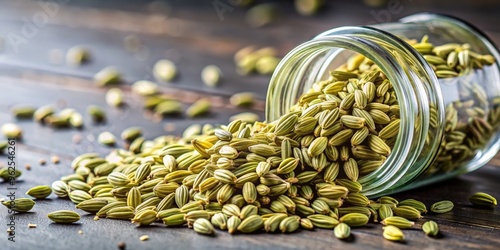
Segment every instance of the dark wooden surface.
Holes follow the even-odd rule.
[[[226,123],[229,116],[245,110],[232,108],[226,104],[231,93],[250,91],[257,93],[260,103],[253,109],[263,118],[263,105],[269,76],[242,77],[236,74],[232,58],[235,51],[247,45],[276,46],[283,55],[300,43],[329,28],[345,25],[361,25],[377,22],[376,14],[387,9],[367,7],[356,1],[335,1],[317,16],[306,18],[297,15],[289,1],[277,1],[281,15],[276,24],[260,29],[250,28],[244,21],[245,10],[237,8],[224,14],[224,20],[220,19],[210,1],[189,1],[173,0],[151,6],[150,1],[81,1],[73,0],[61,6],[54,15],[16,50],[8,41],[9,33],[21,34],[25,21],[44,9],[33,1],[0,1],[0,36],[5,39],[3,50],[0,54],[0,124],[14,120],[8,111],[15,104],[45,105],[51,104],[61,107],[71,107],[83,112],[89,104],[98,104],[107,108],[109,119],[107,124],[96,126],[88,123],[84,130],[55,130],[27,121],[18,123],[25,130],[25,139],[17,144],[18,165],[31,164],[32,170],[26,172],[16,185],[18,197],[22,197],[27,189],[35,185],[48,184],[71,172],[69,165],[73,157],[85,152],[95,151],[104,154],[110,150],[95,144],[95,137],[100,131],[109,130],[117,134],[125,128],[134,125],[142,125],[148,138],[166,134],[164,127],[168,122],[176,125],[173,134],[178,134],[191,123]],[[433,219],[440,224],[443,235],[441,239],[427,238],[419,229],[424,219],[417,224],[416,229],[405,231],[407,238],[406,244],[389,242],[383,239],[380,224],[354,230],[354,242],[345,242],[335,239],[331,230],[302,231],[290,235],[274,234],[232,235],[219,231],[216,237],[203,237],[187,229],[173,229],[158,225],[145,228],[136,228],[127,221],[100,220],[94,223],[93,217],[82,212],[82,221],[75,225],[59,225],[51,223],[46,217],[46,213],[59,209],[74,209],[70,201],[57,199],[52,195],[49,200],[38,201],[33,212],[16,216],[16,243],[7,241],[7,214],[5,209],[0,209],[0,249],[115,249],[117,241],[125,241],[130,249],[402,249],[498,249],[500,245],[500,209],[477,209],[470,206],[466,197],[477,191],[488,192],[500,199],[500,155],[478,171],[439,184],[398,194],[397,198],[417,198],[429,204],[442,199],[451,199],[456,205],[453,212],[440,215],[426,215],[425,219]],[[105,106],[104,90],[93,86],[91,78],[96,71],[108,65],[115,65],[123,72],[128,84],[140,79],[152,79],[150,69],[155,61],[165,57],[175,61],[181,70],[181,77],[174,83],[162,86],[163,91],[179,98],[187,105],[200,96],[210,97],[216,106],[209,117],[193,120],[178,118],[155,121],[143,113],[138,97],[131,95],[125,86],[130,104],[124,111]],[[429,11],[456,15],[473,23],[485,31],[496,43],[500,45],[499,2],[494,0],[472,1],[401,1],[402,12],[390,15],[392,21],[413,13]],[[66,49],[75,45],[86,45],[92,50],[93,58],[91,63],[78,68],[50,64],[47,55],[50,49]],[[199,77],[201,69],[208,64],[216,64],[222,68],[225,80],[218,89],[204,87]],[[123,50],[123,38],[131,34],[139,36],[149,50],[148,55],[137,57]],[[61,164],[40,166],[37,161],[42,158],[48,160],[54,154],[62,158]],[[76,133],[85,138],[78,146],[71,139]],[[6,195],[7,184],[0,183],[1,197]],[[145,234],[151,236],[149,241],[141,242],[138,237]],[[29,230],[27,223],[35,223],[39,227]],[[0,156],[0,163],[5,165],[6,157]]]

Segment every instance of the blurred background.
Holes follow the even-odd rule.
[[[254,74],[243,78],[237,72],[233,57],[237,51],[249,45],[275,48],[280,58],[297,45],[330,28],[348,25],[363,25],[394,21],[411,14],[428,11],[453,15],[469,21],[485,32],[496,42],[500,41],[500,30],[499,21],[500,1],[494,0],[355,0],[351,1],[331,0],[274,1],[242,0],[187,0],[141,1],[60,0],[40,1],[19,0],[15,1],[0,1],[0,27],[1,47],[0,60],[2,75],[10,74],[27,68],[47,72],[53,72],[83,78],[90,78],[103,67],[114,65],[119,69],[127,83],[145,79],[153,80],[151,69],[157,60],[167,58],[178,66],[180,76],[171,86],[176,88],[194,90],[226,96],[241,91],[254,91],[262,100],[265,96],[269,76]],[[76,45],[88,48],[91,55],[90,62],[74,68],[63,61],[68,49]],[[219,87],[211,88],[204,85],[199,76],[204,66],[214,64],[221,68],[224,78]],[[124,40],[131,36],[137,39],[138,47],[128,51],[124,46]]]

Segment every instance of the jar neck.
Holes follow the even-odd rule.
[[[373,172],[359,179],[363,187],[363,193],[369,196],[374,196],[393,191],[406,183],[410,182],[419,176],[433,160],[435,156],[442,137],[444,114],[444,105],[440,93],[439,83],[431,68],[420,55],[402,40],[386,32],[370,27],[343,27],[330,30],[299,46],[293,50],[280,62],[271,79],[266,104],[266,118],[268,122],[274,121],[287,112],[300,96],[312,87],[313,83],[325,78],[337,59],[345,62],[345,52],[349,51],[361,54],[376,63],[391,82],[397,97],[400,108],[401,123],[398,136],[392,152],[382,166]],[[435,109],[434,118],[438,120],[440,125],[434,129],[429,126],[430,108]]]

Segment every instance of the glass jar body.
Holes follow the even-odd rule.
[[[273,121],[289,111],[301,95],[310,91],[314,83],[326,78],[329,70],[334,69],[346,62],[353,53],[361,54],[382,70],[393,85],[397,99],[395,107],[399,108],[401,122],[397,138],[392,143],[392,151],[382,166],[373,172],[360,178],[364,193],[370,196],[376,196],[400,191],[432,183],[475,170],[488,162],[496,153],[500,146],[499,124],[500,120],[500,89],[499,54],[490,41],[480,32],[464,22],[451,17],[428,14],[418,14],[403,19],[397,23],[380,24],[373,27],[343,27],[327,31],[291,51],[282,61],[272,77],[267,99],[266,114],[268,121]]]

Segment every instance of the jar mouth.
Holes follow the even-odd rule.
[[[394,145],[394,149],[380,168],[358,180],[363,186],[363,193],[368,196],[378,195],[382,192],[393,192],[399,185],[404,178],[404,183],[417,178],[426,168],[411,168],[419,156],[424,146],[429,126],[429,107],[431,103],[437,106],[439,122],[444,120],[444,108],[443,100],[438,96],[433,96],[429,102],[427,90],[422,86],[430,86],[436,94],[441,92],[435,74],[426,74],[433,71],[421,55],[403,41],[391,34],[372,27],[341,27],[323,33],[312,40],[300,45],[285,56],[278,66],[272,77],[269,88],[266,107],[266,115],[267,121],[273,121],[286,112],[289,107],[295,103],[299,89],[293,86],[300,86],[302,92],[310,88],[317,78],[305,76],[306,72],[299,74],[293,71],[299,67],[306,68],[310,67],[312,59],[317,59],[322,56],[318,63],[327,63],[327,55],[335,54],[337,50],[349,50],[364,55],[378,65],[392,83],[400,106],[400,114],[401,120],[399,134]],[[432,148],[423,161],[427,165],[434,159],[442,134],[442,128],[437,128],[435,134],[436,142],[432,144]],[[395,50],[391,51],[373,40],[384,43]],[[284,88],[284,92],[293,98],[285,99],[282,92]],[[410,65],[405,61],[411,57],[414,64]],[[307,82],[297,83],[298,79],[309,81]],[[307,69],[308,74],[313,70]],[[276,106],[280,107],[276,113]],[[403,56],[398,56],[400,52]],[[421,80],[418,76],[423,76]],[[277,92],[281,92],[281,96]]]

